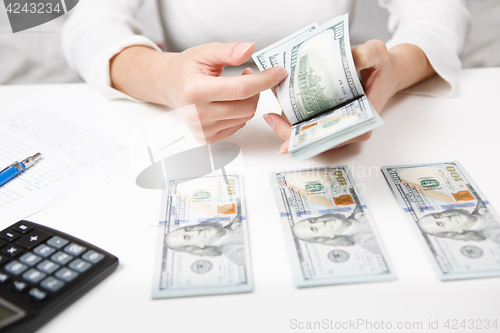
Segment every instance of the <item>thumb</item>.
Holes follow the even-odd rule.
[[[247,61],[255,50],[255,45],[252,43],[240,43],[234,42],[222,44],[222,43],[215,42],[199,46],[196,48],[195,59],[199,62],[211,66],[237,66],[242,64]]]
[[[291,134],[291,130],[292,126],[286,119],[279,115],[274,113],[268,113],[270,114],[265,114],[263,115],[264,119],[282,139],[287,140],[290,138]]]
[[[291,131],[292,125],[288,121],[283,112],[281,116],[277,114],[273,113],[263,115],[264,119],[273,129],[280,137],[286,140],[281,146],[280,149],[279,154],[284,154],[288,153],[289,139],[291,135]]]
[[[378,66],[387,54],[387,49],[386,44],[379,40],[370,40],[364,44],[357,46],[352,48],[352,54],[355,65],[357,71],[370,68],[374,68]]]

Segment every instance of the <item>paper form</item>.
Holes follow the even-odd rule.
[[[127,162],[127,156],[125,148],[70,122],[58,117],[39,110],[33,109],[14,113],[7,117],[0,119],[0,170],[15,161],[19,161],[38,152],[42,153],[42,158],[24,172],[0,188],[0,228],[3,228],[44,208],[53,200],[95,179],[103,178],[122,168]]]

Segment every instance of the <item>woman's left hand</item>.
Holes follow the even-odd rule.
[[[352,48],[353,59],[357,70],[361,75],[361,80],[366,94],[371,103],[378,113],[380,113],[387,101],[397,92],[415,83],[427,78],[435,73],[422,50],[416,46],[409,44],[404,44],[398,45],[388,50],[386,46],[382,41],[376,40],[370,40],[364,44]],[[273,113],[263,115],[265,120],[282,139],[286,140],[281,147],[279,153],[284,154],[288,152],[288,148],[292,125],[288,121],[284,113],[280,115]],[[371,136],[372,132],[370,131],[358,137],[348,141],[334,148],[337,148],[347,144],[368,140]]]

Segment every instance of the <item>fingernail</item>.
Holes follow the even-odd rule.
[[[247,52],[249,48],[254,44],[252,43],[241,43],[234,49],[233,53],[235,56],[239,56]]]
[[[273,128],[271,129],[275,129],[275,125],[273,121],[269,115],[268,114],[264,114],[263,117],[267,124],[271,127]]]
[[[281,69],[283,70],[280,70],[277,77],[278,81],[279,82],[283,81],[286,77],[288,74],[286,70],[285,69]]]
[[[288,151],[286,150],[280,150],[278,153],[278,154],[283,155],[284,154],[288,154]]]

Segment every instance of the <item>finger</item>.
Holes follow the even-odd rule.
[[[216,134],[206,138],[207,143],[209,143],[219,141],[225,138],[230,136],[245,126],[246,123],[245,123],[225,129],[217,133]]]
[[[264,119],[282,139],[286,140],[290,139],[292,126],[289,122],[279,115],[274,113],[271,113],[263,115]]]
[[[255,95],[245,100],[229,101],[215,102],[211,102],[210,105],[212,109],[208,115],[211,119],[232,119],[248,117],[253,117],[255,114],[259,98],[259,95]]]
[[[253,73],[255,72],[249,67],[245,69],[242,73],[242,75],[254,74]]]
[[[233,42],[224,44],[215,42],[214,43],[210,43],[199,46],[192,49],[194,59],[199,62],[209,66],[237,66],[242,64],[247,61],[255,50],[255,45],[252,43],[241,43]]]
[[[366,141],[371,138],[372,132],[373,131],[369,131],[369,132],[362,134],[362,135],[352,139],[348,141],[338,145],[331,149],[334,149],[342,147],[346,145],[358,142]]]
[[[259,93],[275,86],[285,79],[287,73],[285,69],[281,67],[274,67],[258,73],[248,73],[244,75],[235,77],[219,77],[205,76],[200,79],[198,93],[198,98],[213,101],[220,101],[239,100],[246,99]]]
[[[209,128],[210,133],[214,133],[212,135],[219,132],[229,128],[243,124],[247,122],[253,118],[253,115],[249,117],[231,119],[223,120],[219,120],[215,122],[212,124],[203,125],[205,133],[207,133]]]
[[[281,145],[280,150],[278,153],[279,154],[288,154],[289,142],[291,141],[287,140]]]
[[[387,47],[382,41],[378,40],[371,40],[363,44],[352,48],[352,54],[355,65],[357,71],[360,71],[364,69],[375,67],[380,63],[387,54]]]

